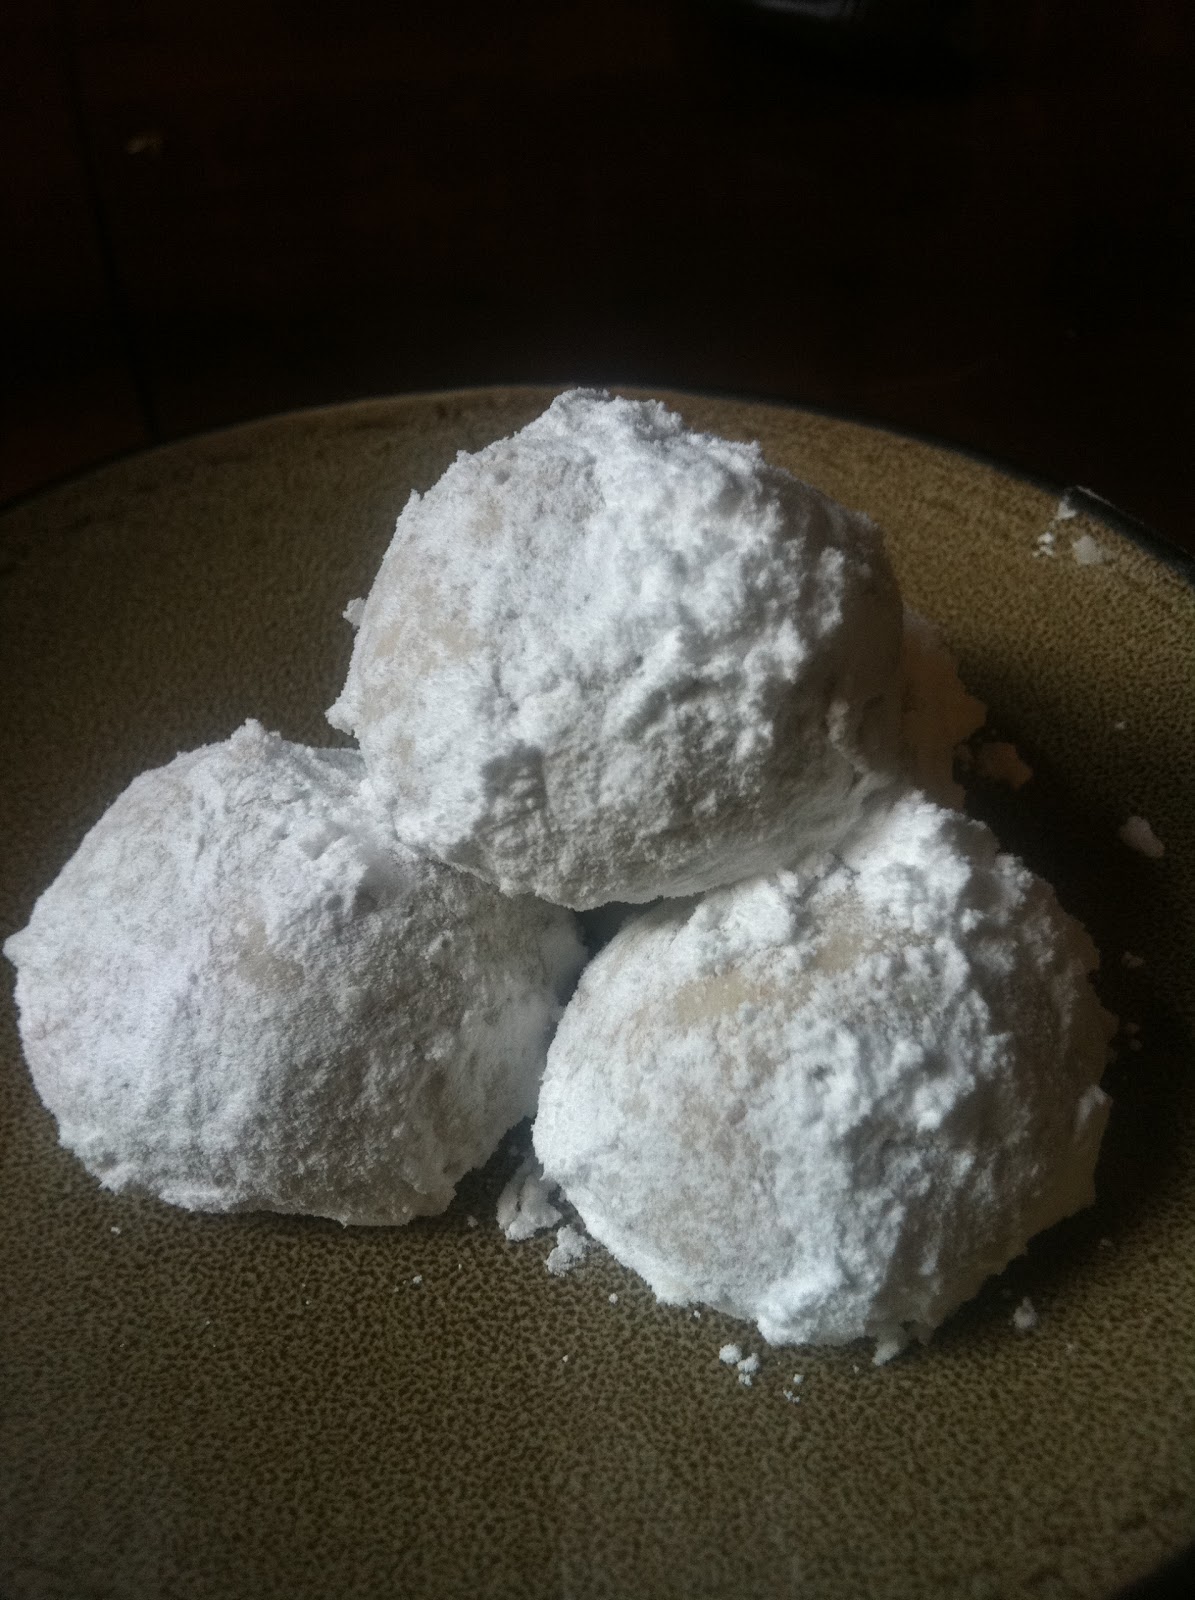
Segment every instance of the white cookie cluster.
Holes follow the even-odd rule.
[[[520,433],[458,459],[430,491],[410,498],[369,596],[347,610],[358,629],[346,684],[328,717],[359,741],[359,752],[303,750],[254,725],[137,780],[100,821],[6,949],[16,964],[25,1054],[64,1140],[110,1188],[140,1187],[191,1208],[313,1211],[348,1222],[393,1223],[446,1206],[457,1180],[538,1104],[535,1151],[591,1232],[671,1303],[703,1302],[754,1321],[773,1343],[837,1343],[871,1335],[882,1358],[930,1331],[1043,1228],[1087,1202],[1108,1103],[1098,1086],[1112,1023],[1089,986],[1096,952],[1050,890],[958,811],[952,752],[984,719],[926,622],[905,611],[876,526],[763,460],[760,448],[691,432],[664,406],[572,390]],[[610,938],[568,999],[584,960],[572,907]]]

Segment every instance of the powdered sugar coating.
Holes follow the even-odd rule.
[[[762,460],[759,447],[692,433],[665,406],[572,390],[520,433],[458,459],[426,495],[411,495],[363,612],[346,685],[329,718],[358,737],[369,771],[406,842],[500,885],[579,908],[693,892],[774,868],[837,840],[896,756],[900,599],[875,526]]]
[[[952,775],[956,748],[985,723],[986,707],[966,690],[958,674],[956,661],[941,641],[933,624],[909,607],[905,608],[901,661],[902,697],[900,735],[903,772],[909,784],[943,805],[961,809],[965,794]]]
[[[817,880],[784,873],[648,912],[626,926],[587,969],[550,1050],[533,1140],[547,1176],[559,1182],[593,1234],[669,1303],[703,1302],[756,1322],[769,1342],[837,1344],[870,1334],[886,1358],[913,1332],[926,1335],[1043,1228],[1091,1201],[1093,1170],[1109,1102],[1098,1086],[1112,1024],[1086,978],[1098,958],[1084,930],[1060,909],[1050,887],[1006,854],[983,825],[907,794]]]
[[[398,846],[355,751],[305,750],[249,722],[226,742],[189,753],[136,779],[97,823],[4,950],[18,967],[17,994],[25,1053],[39,1094],[58,1120],[61,1139],[111,1190],[141,1189],[196,1210],[312,1212],[348,1223],[391,1224],[445,1208],[462,1173],[487,1158],[506,1129],[533,1108],[548,1039],[582,959],[572,916],[530,899],[513,900]]]

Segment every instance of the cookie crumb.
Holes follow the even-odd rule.
[[[1026,1296],[1020,1303],[1015,1310],[1012,1317],[1012,1324],[1017,1334],[1026,1334],[1032,1331],[1038,1326],[1039,1318],[1030,1298]]]

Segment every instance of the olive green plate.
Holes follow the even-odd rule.
[[[299,1218],[197,1216],[101,1191],[57,1142],[26,1075],[7,1001],[0,1075],[0,1595],[77,1600],[390,1597],[785,1596],[983,1600],[1107,1595],[1195,1536],[1195,1186],[1190,1028],[1195,1002],[1195,593],[1184,575],[1092,512],[955,452],[787,408],[675,396],[690,423],[762,441],[767,455],[882,522],[908,599],[940,622],[999,732],[1014,739],[1036,775],[1020,792],[979,783],[972,802],[1088,922],[1104,954],[1103,997],[1141,1031],[1108,1072],[1115,1104],[1092,1210],[1051,1231],[922,1348],[876,1370],[867,1349],[793,1352],[766,1348],[748,1326],[662,1307],[600,1250],[563,1280],[544,1271],[551,1236],[512,1246],[496,1230],[493,1198],[516,1157],[508,1145],[443,1218],[375,1232]],[[257,717],[299,741],[330,742],[322,711],[339,688],[351,640],[339,613],[369,582],[408,491],[430,485],[456,453],[515,429],[545,406],[550,390],[495,390],[384,400],[266,421],[131,458],[0,516],[0,668],[5,714],[3,933],[13,929],[101,811],[137,772]],[[1116,837],[1130,813],[1145,815],[1167,847],[1160,861],[1132,853]],[[763,1357],[750,1388],[717,1358],[729,1338]],[[1018,1335],[1011,1314],[1027,1295],[1040,1316],[1035,1331]],[[1082,566],[1071,542],[1086,532],[1106,559]]]

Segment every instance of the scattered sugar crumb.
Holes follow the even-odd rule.
[[[423,1282],[423,1278],[422,1274],[416,1274],[410,1279],[410,1283],[415,1286],[420,1286]]]
[[[561,1212],[550,1202],[556,1186],[545,1182],[538,1164],[533,1157],[526,1157],[499,1195],[496,1208],[497,1222],[508,1241],[520,1242],[553,1226],[561,1220]]]
[[[975,754],[975,766],[981,776],[993,781],[1002,782],[1017,791],[1033,777],[1033,769],[1025,762],[1012,742],[995,740],[982,743]]]
[[[791,1389],[786,1388],[781,1392],[786,1401],[795,1404],[800,1402],[800,1396],[795,1394]]]
[[[1159,839],[1146,819],[1132,814],[1118,830],[1120,840],[1130,848],[1152,859],[1160,859],[1164,854],[1165,848],[1163,842]]]
[[[349,601],[342,614],[344,620],[355,630],[359,629],[365,609],[365,603],[364,598],[359,597]]]
[[[701,1314],[699,1310],[693,1310],[692,1316],[694,1320],[701,1320]]]
[[[1120,732],[1125,731],[1127,727],[1127,721],[1122,718],[1114,721],[1112,725],[1114,730]]]
[[[1077,564],[1084,566],[1101,564],[1109,559],[1109,553],[1089,534],[1084,533],[1072,541],[1072,554]]]
[[[618,1302],[619,1298],[618,1294],[613,1292],[608,1295],[608,1303],[615,1306]]]
[[[873,1356],[873,1365],[878,1366],[884,1365],[903,1351],[908,1342],[908,1335],[901,1330],[877,1337],[875,1352]]]
[[[1132,970],[1136,970],[1144,967],[1146,963],[1144,957],[1126,950],[1122,953],[1121,960],[1121,964],[1126,968]]]
[[[734,1343],[728,1343],[719,1349],[719,1360],[728,1365],[737,1365],[744,1357],[740,1346]]]
[[[466,1217],[466,1225],[473,1230],[479,1226],[478,1220],[473,1214],[468,1214]]]
[[[119,1226],[112,1226],[110,1229],[110,1233],[114,1235],[118,1235],[122,1232]]]
[[[566,1354],[561,1357],[562,1364],[567,1364],[569,1360],[569,1356],[570,1355]]]
[[[1060,525],[1072,520],[1079,514],[1077,508],[1072,505],[1066,494],[1059,501],[1048,525],[1036,538],[1033,552],[1036,557],[1054,557],[1057,553],[1057,544]]]
[[[737,1376],[739,1384],[746,1387],[751,1387],[753,1383],[753,1379],[750,1373],[739,1371]]]
[[[796,1386],[800,1386],[804,1380],[804,1375],[800,1373],[794,1373],[791,1381]]]
[[[753,1379],[760,1367],[760,1359],[758,1354],[752,1353],[735,1362],[739,1383],[748,1387],[752,1386]]]
[[[591,1240],[585,1235],[573,1226],[566,1224],[557,1231],[557,1243],[546,1259],[545,1264],[547,1270],[554,1275],[563,1276],[581,1261],[591,1246]]]
[[[1038,1314],[1029,1297],[1025,1296],[1015,1310],[1012,1317],[1012,1325],[1017,1333],[1024,1334],[1031,1332],[1037,1327],[1039,1319]]]

